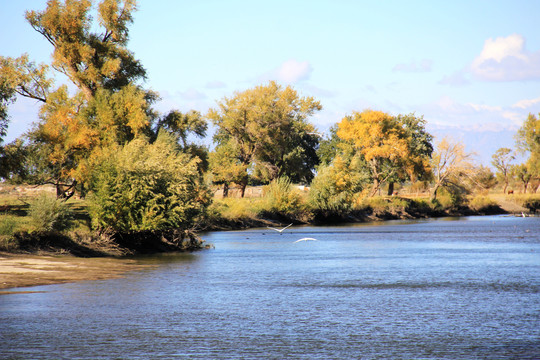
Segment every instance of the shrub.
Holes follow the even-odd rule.
[[[291,214],[296,213],[299,211],[301,204],[301,195],[294,189],[290,180],[286,177],[281,177],[274,180],[268,185],[264,187],[265,201],[266,202],[265,207],[270,212],[285,214]]]
[[[351,172],[342,171],[343,163],[338,161],[336,164],[320,167],[317,175],[312,182],[308,200],[308,206],[315,212],[338,215],[342,215],[347,213],[352,209],[362,190],[361,181]]]
[[[209,191],[203,183],[198,167],[199,159],[179,151],[174,137],[162,131],[154,143],[150,144],[145,139],[136,139],[117,149],[109,149],[104,155],[101,163],[94,172],[91,182],[91,192],[89,210],[94,228],[109,229],[120,231],[162,230],[172,228],[186,229],[192,227],[199,216],[203,214],[210,201]]]
[[[31,224],[36,231],[61,231],[67,228],[71,219],[72,214],[65,201],[57,199],[53,196],[46,194],[39,194],[30,204],[29,214],[31,219]]]
[[[437,197],[438,203],[444,209],[454,209],[460,206],[465,202],[464,191],[461,187],[455,186],[446,186],[439,189],[439,193]]]
[[[3,235],[8,235],[8,236],[13,234],[17,226],[17,222],[15,218],[12,216],[3,216],[0,220],[0,236]]]

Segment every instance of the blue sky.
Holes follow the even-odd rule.
[[[487,164],[498,147],[514,147],[514,135],[529,113],[540,114],[540,34],[537,17],[540,12],[540,1],[363,1],[341,0],[284,1],[210,0],[188,1],[140,0],[134,23],[131,27],[129,47],[148,71],[147,86],[160,93],[162,100],[156,107],[163,112],[173,109],[208,111],[221,98],[272,80],[291,85],[304,96],[315,96],[325,108],[310,120],[322,133],[354,110],[374,109],[396,114],[413,112],[424,117],[429,131],[439,139],[447,135],[464,142],[469,150],[477,153],[479,162]],[[26,51],[35,62],[49,61],[52,48],[24,20],[24,9],[45,9],[46,0],[0,1],[0,56],[18,56]],[[7,140],[11,140],[27,130],[36,117],[37,103],[21,99],[11,109],[11,122]]]

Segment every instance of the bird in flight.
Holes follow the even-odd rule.
[[[271,228],[273,227],[268,227],[268,228],[276,231],[280,233],[282,233],[284,230],[293,225],[292,223],[287,226],[281,229]]]
[[[317,239],[313,238],[305,237],[307,238],[302,238],[298,240],[297,239],[294,243],[300,242],[303,241],[318,241]]]

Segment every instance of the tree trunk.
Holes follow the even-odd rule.
[[[508,182],[505,182],[504,185],[503,189],[503,193],[506,194],[507,192]]]
[[[244,198],[245,194],[245,192],[247,185],[247,178],[246,180],[241,182],[240,187],[241,185],[241,198]]]
[[[394,192],[394,182],[390,181],[392,182],[389,182],[388,186],[388,190],[387,194],[388,196],[392,196]]]
[[[371,189],[370,197],[372,197],[376,195],[380,187],[379,179],[375,178],[373,183],[372,190]]]
[[[223,186],[223,198],[227,198],[228,196],[229,189],[229,185],[228,183],[224,183]]]
[[[432,191],[431,195],[431,199],[432,201],[436,200],[437,193],[438,189],[440,186],[440,184],[435,184],[435,185]]]

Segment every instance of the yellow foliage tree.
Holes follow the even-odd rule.
[[[346,116],[338,125],[337,136],[343,140],[352,142],[355,149],[363,155],[370,169],[373,184],[369,196],[373,196],[379,191],[381,184],[394,175],[402,168],[403,160],[410,157],[410,153],[409,144],[406,133],[393,116],[380,111],[368,110],[360,113],[355,111],[351,116]]]

